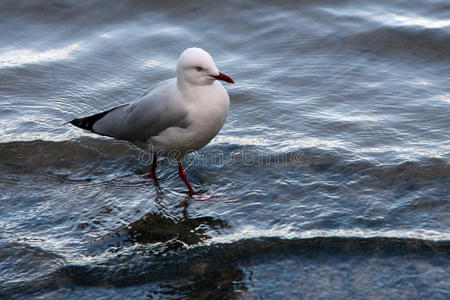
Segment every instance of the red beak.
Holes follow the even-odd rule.
[[[219,75],[215,76],[211,76],[214,77],[216,79],[225,81],[226,82],[234,84],[234,81],[228,76],[220,72],[219,71]]]

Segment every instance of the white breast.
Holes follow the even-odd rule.
[[[218,133],[223,126],[227,116],[230,103],[228,94],[220,82],[215,81],[212,85],[199,87],[184,93],[189,96],[185,99],[188,112],[188,118],[190,125],[185,129],[174,127],[166,129],[157,136],[150,139],[149,143],[153,151],[158,151],[158,155],[163,155],[176,160],[181,160],[186,153],[192,152],[200,149],[210,142]]]

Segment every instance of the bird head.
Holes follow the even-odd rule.
[[[230,83],[234,83],[234,81],[228,76],[219,71],[209,53],[202,49],[198,48],[187,48],[179,57],[177,65],[177,77],[179,81],[186,82],[195,85],[210,85],[216,80],[221,80]]]

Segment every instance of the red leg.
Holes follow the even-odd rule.
[[[157,155],[154,155],[153,158],[152,166],[151,168],[151,172],[147,173],[144,177],[147,178],[151,178],[155,180],[157,180],[156,174],[157,162]]]
[[[179,170],[179,174],[182,179],[188,188],[190,193],[191,194],[195,194],[195,193],[192,187],[187,178],[185,171],[183,169],[181,162],[179,162],[178,165]]]

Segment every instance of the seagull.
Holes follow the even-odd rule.
[[[86,117],[75,119],[67,123],[100,135],[130,142],[143,149],[148,150],[153,156],[151,171],[145,176],[156,181],[156,171],[158,155],[178,162],[178,173],[188,188],[190,194],[195,194],[183,168],[182,161],[187,154],[199,150],[210,142],[218,133],[224,125],[228,112],[230,103],[227,91],[219,81],[223,81],[234,84],[234,82],[230,77],[219,71],[209,53],[199,48],[187,48],[179,57],[176,69],[176,77],[159,83],[151,90],[143,96],[132,102],[118,106],[103,112]]]

